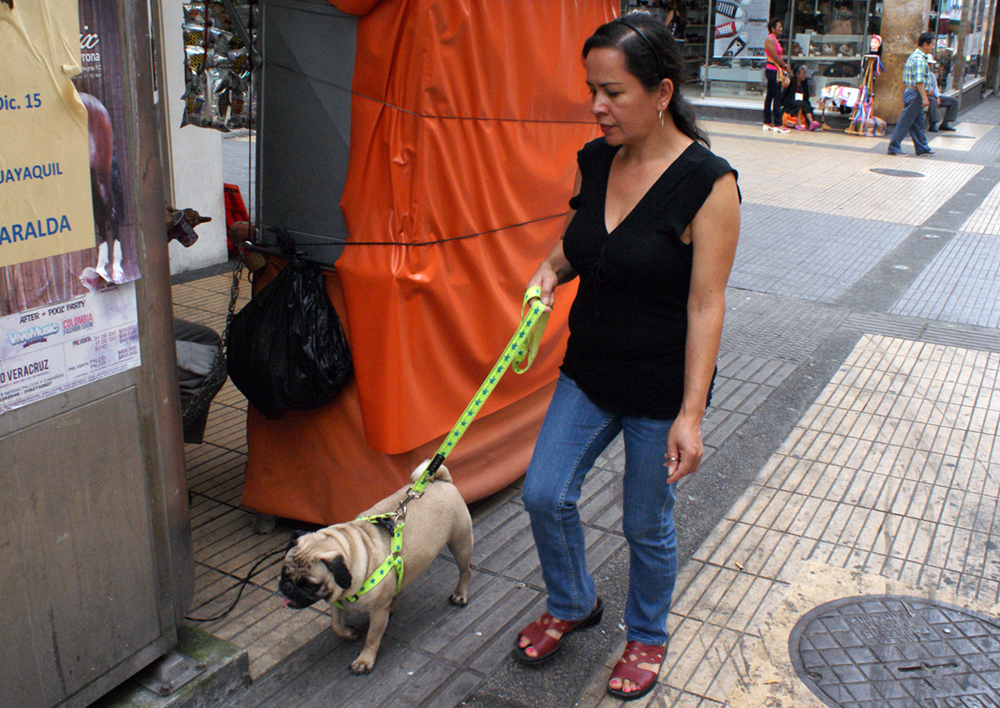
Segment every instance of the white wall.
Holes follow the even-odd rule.
[[[174,241],[170,243],[171,275],[216,264],[227,260],[226,234],[222,163],[221,134],[215,130],[192,126],[180,127],[184,105],[184,51],[181,27],[183,17],[181,0],[160,0],[161,15],[160,19],[165,79],[160,81],[160,99],[166,106],[167,140],[170,165],[165,165],[168,197],[176,208],[192,208],[214,220],[198,227],[199,241],[188,249]]]

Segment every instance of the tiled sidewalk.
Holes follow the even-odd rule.
[[[786,688],[760,682],[774,678],[746,660],[764,657],[756,649],[765,631],[808,560],[814,584],[819,576],[841,577],[840,571],[884,579],[893,589],[988,608],[1000,601],[1000,549],[992,542],[1000,493],[1000,446],[993,447],[1000,422],[1000,392],[995,391],[1000,369],[1000,355],[877,336],[865,336],[793,431],[682,572],[672,613],[670,654],[657,691],[649,699],[648,705],[760,707],[763,695],[777,699]],[[823,705],[799,692],[795,706]],[[607,698],[599,706],[619,704]]]

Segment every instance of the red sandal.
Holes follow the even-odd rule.
[[[609,681],[616,678],[622,681],[622,689],[607,688],[608,693],[622,700],[628,701],[640,698],[648,694],[657,684],[658,672],[639,668],[639,664],[662,664],[666,646],[649,646],[633,640],[628,642],[621,658],[614,667]],[[637,685],[638,689],[628,692],[624,691],[624,685],[625,680],[631,681]]]
[[[577,621],[568,621],[557,619],[547,612],[543,613],[541,617],[527,626],[518,634],[518,638],[513,651],[513,657],[519,662],[525,665],[535,665],[545,662],[554,656],[561,647],[564,639],[570,633],[597,625],[601,621],[603,613],[603,600],[598,597],[593,610],[587,617]],[[531,642],[529,646],[535,648],[538,655],[533,657],[526,654],[527,647],[521,649],[520,642],[521,637],[527,638]],[[557,640],[546,632],[550,629],[560,633],[561,637]]]

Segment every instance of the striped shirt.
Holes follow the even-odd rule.
[[[930,70],[924,52],[917,48],[908,58],[905,64],[903,72],[903,82],[906,87],[915,87],[919,83],[923,83],[926,89],[930,82]]]

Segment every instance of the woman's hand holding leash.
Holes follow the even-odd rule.
[[[546,312],[550,312],[554,301],[554,292],[559,280],[557,274],[548,261],[543,261],[528,283],[527,288],[538,287],[541,292],[540,300]]]

